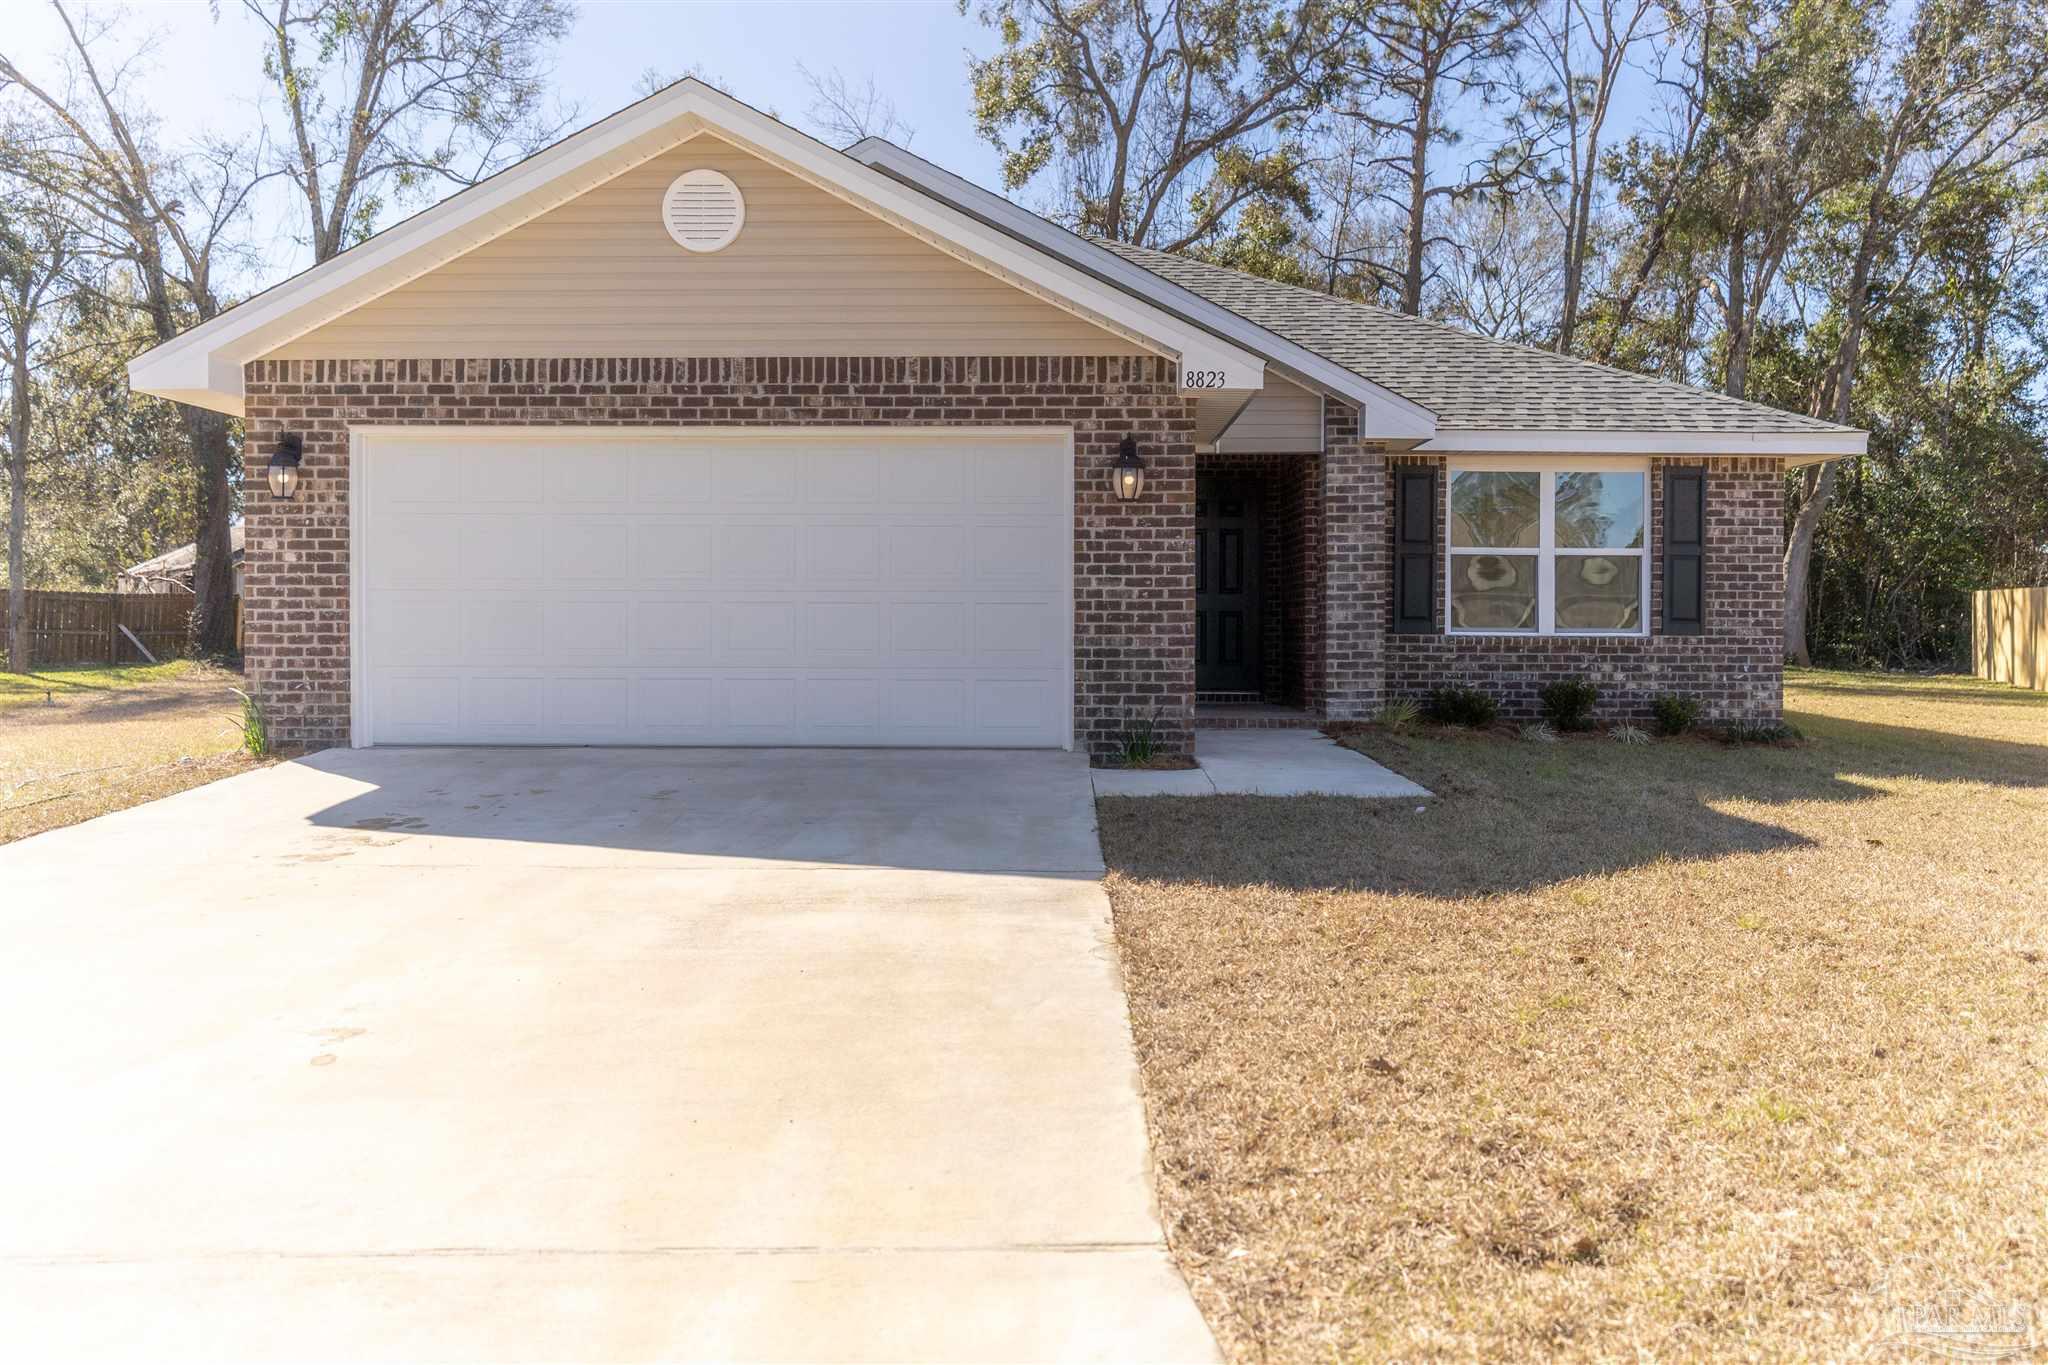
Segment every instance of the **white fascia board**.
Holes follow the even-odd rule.
[[[1813,463],[1865,453],[1869,434],[1850,430],[1801,433],[1775,433],[1566,430],[1444,430],[1410,452],[1418,454],[1498,453],[1741,456],[1787,457],[1795,463]]]
[[[692,78],[622,111],[129,362],[130,384],[134,389],[233,413],[242,411],[242,365],[703,132],[748,150],[974,266],[1096,324],[1179,361],[1187,391],[1260,389],[1265,382],[1263,357],[996,231],[975,218],[787,127]]]
[[[1151,302],[1204,329],[1261,353],[1281,374],[1307,388],[1338,397],[1361,410],[1361,437],[1378,440],[1424,440],[1435,432],[1435,415],[1428,409],[1131,262],[920,157],[879,138],[868,138],[849,147],[846,154],[911,184],[926,193],[1121,290]]]

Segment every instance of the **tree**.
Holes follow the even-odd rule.
[[[1570,353],[1576,334],[1593,226],[1593,212],[1599,193],[1604,131],[1631,48],[1646,34],[1654,6],[1651,0],[1557,0],[1554,9],[1539,10],[1535,24],[1544,41],[1536,48],[1560,97],[1556,115],[1564,136],[1565,193],[1561,201],[1560,284],[1561,304],[1553,345],[1560,353]]]
[[[1841,316],[1839,339],[1815,411],[1845,425],[1852,415],[1854,387],[1879,269],[1889,263],[1893,293],[1913,281],[1942,235],[1935,230],[1958,201],[1967,203],[2048,154],[2048,17],[2036,6],[2008,6],[1993,0],[1923,0],[1869,103],[1866,120],[1874,128],[1876,149],[1866,172],[1850,194],[1848,271],[1837,309]],[[1832,462],[1805,472],[1798,485],[1798,507],[1785,550],[1785,651],[1801,663],[1811,661],[1807,636],[1809,576],[1816,532],[1839,474]]]
[[[47,357],[44,352],[57,312],[66,304],[73,235],[63,215],[48,195],[25,186],[13,177],[14,140],[0,132],[0,361],[7,369],[6,473],[9,491],[7,555],[10,632],[5,644],[12,670],[25,673],[30,666],[25,605],[27,578],[26,549],[31,442],[35,417],[33,375]]]
[[[51,0],[67,34],[73,71],[63,92],[32,79],[10,56],[0,52],[0,91],[14,86],[46,115],[51,131],[37,144],[37,185],[65,199],[84,251],[126,268],[135,287],[106,294],[107,303],[140,311],[158,343],[223,311],[217,280],[242,251],[232,235],[260,178],[253,149],[234,142],[209,142],[170,157],[155,146],[147,119],[133,112],[125,94],[126,61],[104,69],[93,53],[108,31],[103,24],[83,31],[59,0]],[[197,474],[193,640],[204,653],[225,653],[234,646],[229,522],[235,491],[232,471],[237,436],[226,415],[181,404],[189,454]]]
[[[1303,140],[1308,123],[1327,109],[1346,84],[1346,55],[1359,30],[1354,6],[1344,0],[985,0],[978,17],[1002,36],[998,53],[969,64],[979,134],[1002,152],[1005,187],[1016,190],[1050,167],[1060,179],[1052,214],[1080,231],[1166,250],[1182,250],[1223,233],[1240,207],[1262,201],[1308,210],[1302,175]]]
[[[863,87],[855,88],[837,68],[820,75],[798,61],[797,70],[812,92],[806,113],[808,123],[820,138],[844,148],[871,136],[908,147],[916,130],[901,118],[893,101],[885,96],[870,76]]]
[[[1399,218],[1399,256],[1390,260],[1363,253],[1346,257],[1346,264],[1363,268],[1396,293],[1401,312],[1421,314],[1432,247],[1451,245],[1432,218],[1439,205],[1482,197],[1507,198],[1544,179],[1545,100],[1529,98],[1520,66],[1528,20],[1538,0],[1393,0],[1366,10],[1365,31],[1370,41],[1353,76],[1359,97],[1344,109],[1345,116],[1370,130],[1375,139],[1366,159],[1386,184],[1376,194]],[[1452,114],[1466,100],[1489,111],[1506,105],[1498,137],[1446,179],[1436,153],[1464,140]]]
[[[243,0],[246,8],[267,30],[264,69],[287,124],[279,164],[304,201],[313,260],[325,261],[369,235],[392,205],[432,197],[436,188],[466,186],[554,139],[567,121],[544,111],[550,49],[570,28],[574,13],[563,0]]]

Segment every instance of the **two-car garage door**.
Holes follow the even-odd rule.
[[[356,743],[1065,746],[1071,738],[1073,513],[1071,441],[1065,432],[842,430],[671,434],[358,432],[352,470]]]

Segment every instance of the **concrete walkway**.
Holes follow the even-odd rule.
[[[1317,731],[1301,729],[1200,729],[1196,731],[1196,768],[1174,771],[1098,769],[1091,774],[1097,796],[1326,795],[1372,798],[1420,798],[1432,793],[1359,752],[1341,747]]]
[[[1209,1360],[1216,1349],[1162,1245],[1083,760],[1058,754],[401,749],[320,754],[0,849],[0,1063],[11,1119],[0,1133],[0,1314],[9,1358],[25,1360]]]

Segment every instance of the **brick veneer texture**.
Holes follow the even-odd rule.
[[[1322,508],[1324,529],[1323,712],[1331,720],[1365,719],[1378,707],[1384,691],[1391,561],[1388,520],[1389,495],[1386,454],[1368,448],[1359,440],[1357,411],[1333,400],[1325,402],[1325,453],[1322,465]]]
[[[1778,719],[1782,709],[1783,487],[1782,463],[1774,458],[1731,458],[1651,460],[1651,634],[1646,637],[1587,638],[1391,634],[1387,635],[1386,695],[1419,698],[1434,687],[1450,684],[1478,687],[1496,698],[1508,719],[1529,720],[1540,715],[1538,693],[1551,680],[1589,676],[1602,691],[1597,715],[1611,719],[1647,717],[1653,696],[1666,691],[1697,697],[1708,720]],[[1706,632],[1691,636],[1661,634],[1663,467],[1668,463],[1704,465],[1707,471]],[[1440,479],[1435,539],[1442,571],[1448,479]],[[1441,587],[1434,595],[1437,629],[1443,630]],[[1382,628],[1391,624],[1391,599],[1385,602]],[[1395,456],[1397,462],[1444,457]],[[1392,526],[1387,527],[1387,553],[1392,554]],[[1387,497],[1392,498],[1392,470],[1387,476]]]
[[[1321,676],[1322,553],[1320,457],[1314,453],[1198,454],[1197,473],[1245,477],[1258,489],[1260,516],[1262,693],[1265,701],[1319,711]]]
[[[277,739],[321,746],[349,741],[349,428],[356,425],[558,425],[675,428],[697,425],[1071,425],[1075,444],[1075,728],[1077,745],[1098,754],[1114,750],[1128,725],[1158,709],[1160,741],[1169,752],[1188,753],[1193,742],[1193,405],[1178,393],[1174,363],[1151,357],[825,357],[811,358],[444,359],[252,362],[245,370],[248,479],[260,488],[269,453],[285,430],[304,434],[301,492],[288,504],[253,495],[246,504],[244,660]],[[1104,473],[1125,433],[1137,435],[1149,467],[1144,497],[1129,505],[1113,500]]]

